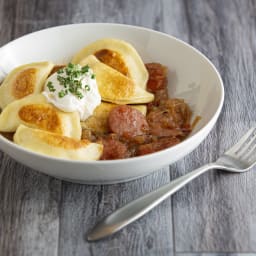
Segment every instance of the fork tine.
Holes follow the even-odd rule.
[[[245,160],[251,165],[250,168],[254,166],[255,166],[256,162],[256,154],[252,155],[248,158],[250,159]]]
[[[256,132],[256,125],[255,125],[250,129],[249,129],[247,133],[232,147],[225,153],[229,154],[236,154],[247,144],[247,140]]]
[[[244,157],[244,159],[250,162],[256,161],[256,143],[248,152]]]
[[[249,137],[249,138],[244,145],[237,153],[238,153],[238,155],[242,156],[242,154],[244,158],[247,158],[250,153],[252,152],[255,147],[256,143],[256,134],[253,133],[252,135],[254,136]]]

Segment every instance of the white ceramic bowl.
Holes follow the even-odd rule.
[[[95,24],[78,24],[55,27],[29,34],[11,42],[0,48],[0,67],[7,73],[16,66],[26,63],[38,61],[51,60],[56,63],[67,63],[75,53],[89,43],[101,38],[119,38],[130,42],[138,51],[144,62],[159,62],[169,67],[169,91],[172,96],[184,98],[192,108],[195,117],[199,114],[202,118],[188,138],[176,146],[148,155],[123,160],[91,161],[84,162],[64,160],[37,154],[28,151],[0,136],[0,149],[19,162],[43,173],[63,179],[81,183],[101,184],[122,182],[146,175],[153,171],[170,164],[185,156],[199,145],[212,129],[220,113],[224,98],[224,90],[221,78],[217,70],[207,58],[197,50],[189,45],[169,35],[140,27],[117,24]]]

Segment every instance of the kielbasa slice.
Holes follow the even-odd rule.
[[[107,160],[122,159],[126,158],[130,156],[127,145],[123,143],[116,139],[112,138],[104,138],[103,140],[102,138],[103,148],[103,152],[101,158],[101,160]]]
[[[128,138],[144,134],[149,130],[149,127],[145,116],[138,110],[129,106],[125,105],[120,105],[111,110],[109,114],[108,121],[109,127],[111,131],[121,136]]]
[[[159,90],[164,89],[167,87],[167,68],[159,63],[147,63],[145,65],[147,69],[149,74],[149,78],[147,84],[147,90],[154,93]]]

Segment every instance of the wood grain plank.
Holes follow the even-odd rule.
[[[12,18],[15,14],[15,8],[12,8],[14,1],[14,0],[10,1],[0,1],[0,42],[0,46],[1,46],[11,40],[12,36],[12,29],[13,27]]]
[[[189,25],[188,25],[186,16],[187,16],[185,5],[184,1],[168,0],[163,0],[162,3],[162,12],[163,26],[163,30],[164,32],[180,39],[186,42],[189,42]]]
[[[203,164],[214,160],[239,138],[252,124],[256,119],[255,109],[256,105],[255,82],[255,74],[256,34],[255,9],[256,1],[231,1],[185,1],[190,35],[190,42],[209,57],[220,71],[223,78],[226,91],[225,104],[221,115],[215,128],[199,148],[174,167],[171,173],[173,178],[189,171]],[[211,172],[194,181],[173,197],[175,240],[176,252],[202,251],[207,252],[256,252],[256,208],[255,204],[256,196],[255,182],[256,178],[255,168],[248,173],[237,175],[226,174],[222,172]]]
[[[180,256],[255,256],[255,253],[178,253],[175,255]]]
[[[61,182],[47,176],[38,173],[16,162],[0,151],[0,255],[7,256],[28,256],[36,255],[40,256],[47,255],[57,255],[58,244],[59,222],[58,214],[61,188]],[[20,35],[16,29],[16,21],[22,19],[22,7],[16,5],[20,1],[9,0],[11,1],[0,1],[0,46]],[[19,27],[23,33],[30,32],[30,27],[20,23]],[[33,14],[33,9],[30,9],[30,16]],[[27,4],[26,11],[30,8]]]
[[[6,256],[21,255],[28,256],[37,255],[41,256],[46,255],[57,255],[58,243],[58,235],[59,221],[58,206],[60,198],[60,182],[47,176],[39,174],[32,170],[22,166],[11,159],[5,154],[1,160],[0,177],[0,254]]]
[[[59,255],[130,255],[172,255],[172,244],[171,213],[170,204],[166,202],[146,216],[115,235],[101,241],[93,243],[89,243],[85,240],[86,234],[100,219],[109,214],[115,209],[166,182],[169,178],[168,170],[164,169],[161,171],[139,180],[123,184],[100,186],[87,186],[63,183],[63,204],[61,210],[61,222],[59,251]]]

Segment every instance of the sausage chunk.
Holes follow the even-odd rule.
[[[147,63],[145,65],[148,71],[149,75],[149,79],[147,83],[147,90],[154,93],[167,87],[167,68],[164,66],[158,63]]]
[[[108,121],[109,127],[112,132],[117,134],[123,137],[129,138],[140,135],[145,134],[149,129],[149,127],[145,116],[138,110],[129,106],[125,105],[120,105],[111,110],[109,114]]]
[[[101,158],[101,160],[109,160],[118,159],[122,159],[126,158],[130,156],[127,145],[114,138],[109,137],[111,138],[106,138],[102,139],[103,147],[103,152]]]
[[[155,106],[159,106],[163,100],[167,100],[168,99],[168,95],[167,84],[168,83],[167,76],[167,68],[159,63],[147,63],[145,65],[147,69],[149,74],[149,78],[147,84],[147,90],[150,92],[154,93],[154,101],[148,104],[148,110],[151,110]]]

